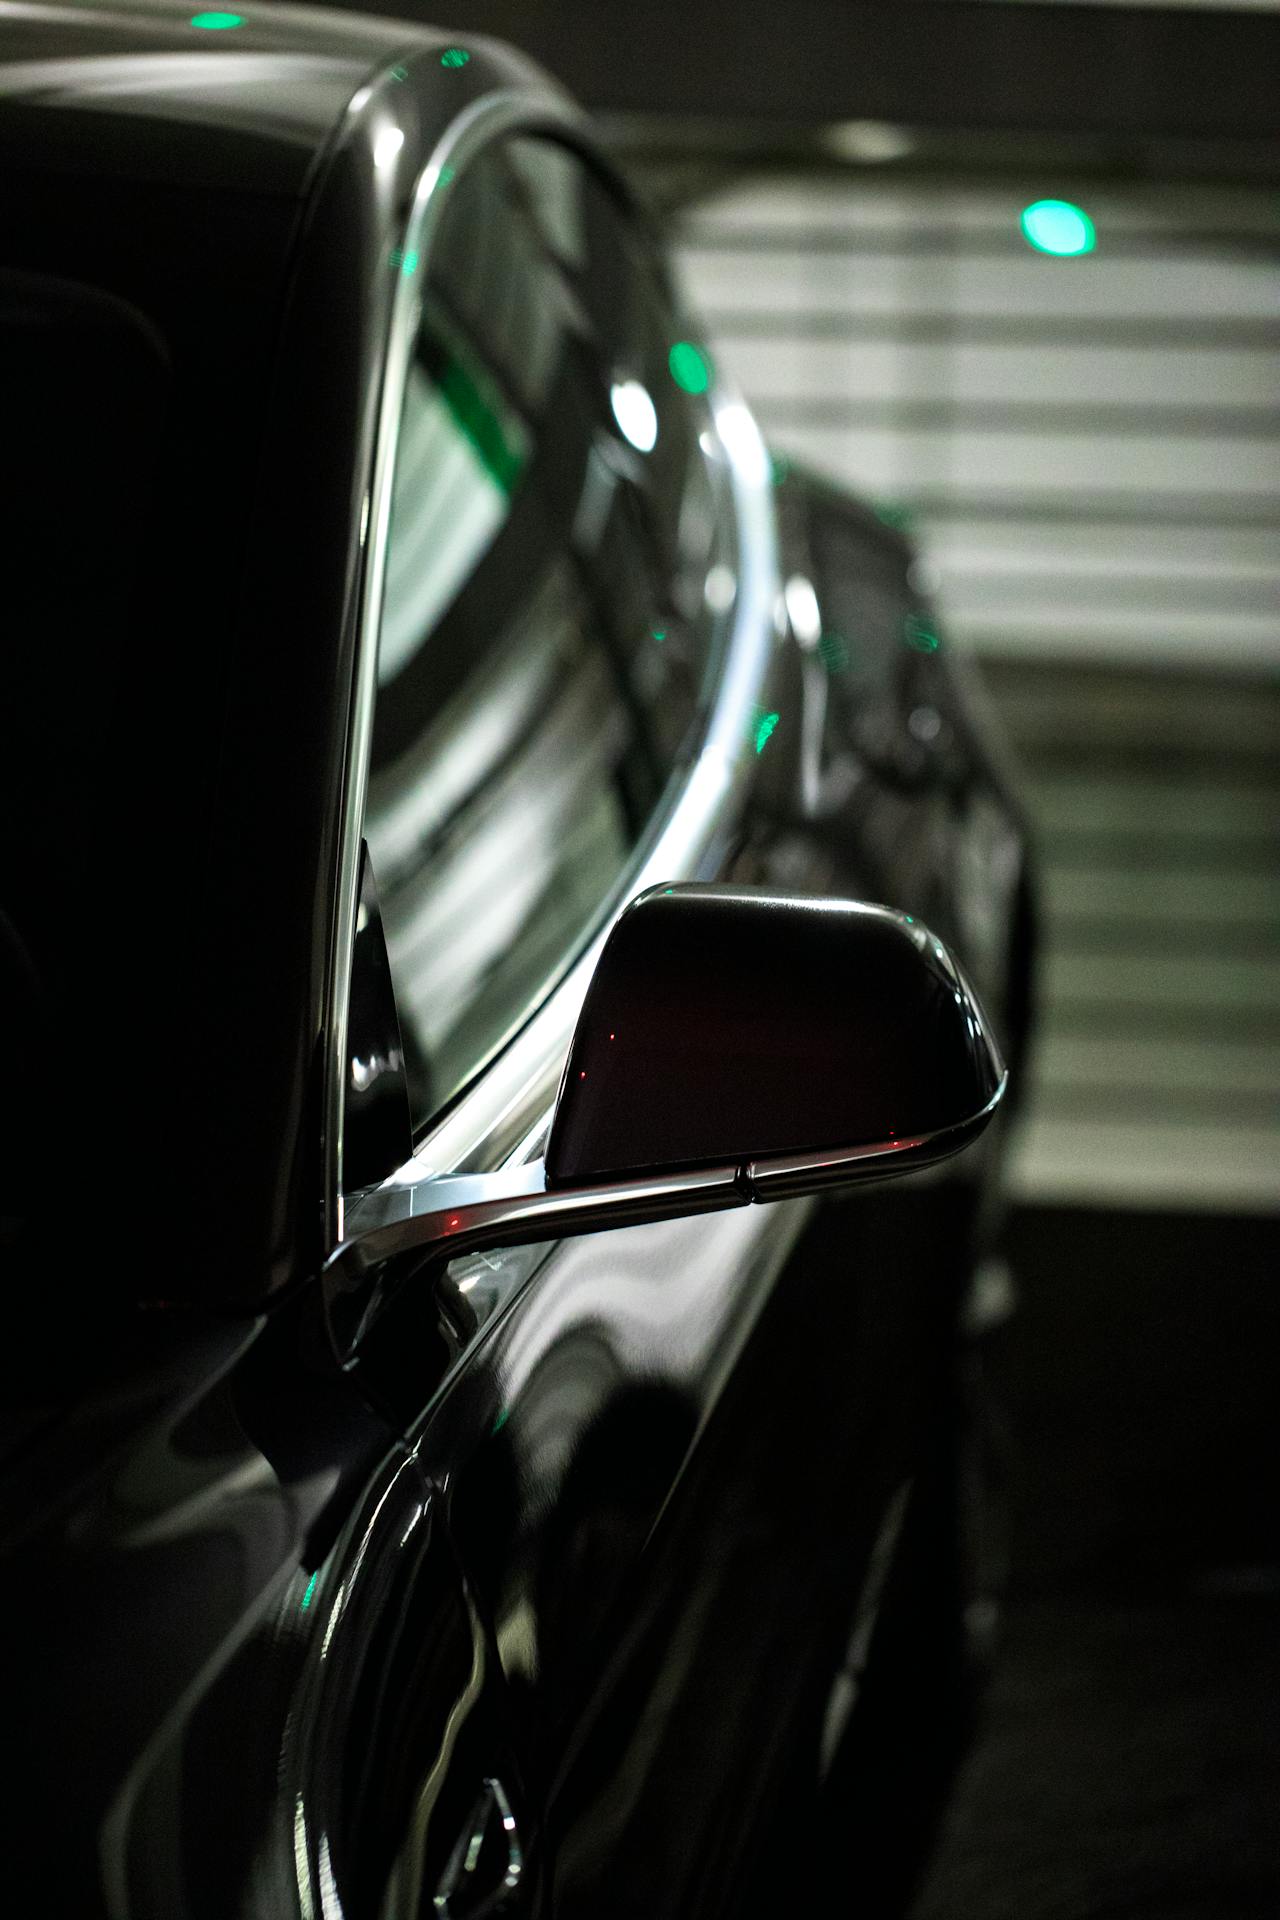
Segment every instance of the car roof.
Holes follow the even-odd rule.
[[[419,24],[331,10],[244,2],[244,12],[135,0],[104,6],[0,0],[0,154],[29,162],[38,147],[40,169],[81,171],[88,152],[96,168],[126,178],[299,195],[362,88],[406,58],[437,45],[445,53],[451,36]],[[532,76],[533,69],[490,40],[468,35],[465,51],[489,85]],[[438,114],[421,63],[412,79],[429,123],[454,111],[460,91],[443,62],[437,65]]]

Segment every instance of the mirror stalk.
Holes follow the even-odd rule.
[[[352,1200],[348,1236],[334,1252],[325,1270],[340,1288],[359,1282],[372,1268],[395,1256],[416,1252],[446,1260],[504,1245],[527,1244],[816,1193],[831,1187],[901,1176],[934,1164],[962,1150],[983,1131],[1004,1095],[1004,1077],[983,1110],[957,1125],[939,1131],[847,1149],[757,1159],[721,1167],[671,1171],[581,1185],[550,1185],[543,1160],[490,1173],[442,1179],[412,1163],[384,1185]]]

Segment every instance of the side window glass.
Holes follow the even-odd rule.
[[[376,877],[399,1010],[415,1131],[431,1120],[530,1013],[591,933],[699,732],[701,704],[727,610],[706,582],[732,565],[730,518],[706,401],[672,376],[673,320],[647,249],[587,162],[549,141],[519,140],[488,150],[455,182],[424,266],[420,313],[393,478],[366,833]]]

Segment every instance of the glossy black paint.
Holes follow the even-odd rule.
[[[541,1913],[701,1916],[765,1915],[821,1891],[822,1841],[794,1844],[820,1802],[819,1756],[830,1681],[861,1615],[871,1555],[919,1461],[920,1435],[946,1386],[949,1311],[959,1287],[968,1210],[954,1189],[902,1186],[815,1210],[805,1201],[723,1216],[713,1245],[703,1223],[681,1222],[560,1248],[516,1305],[423,1430],[414,1450],[435,1482],[497,1645],[527,1772],[546,1797]],[[840,1869],[856,1888],[859,1864],[846,1855]]]
[[[147,1132],[157,1093],[152,1076],[120,1068],[121,1057],[163,1061],[182,1123],[153,1144],[149,1186],[185,1249],[124,1292],[248,1306],[312,1273],[326,1249],[319,1205],[325,1099],[323,1058],[338,809],[364,552],[361,536],[399,240],[412,186],[438,136],[467,104],[495,89],[528,86],[533,70],[513,52],[473,38],[467,67],[440,66],[449,37],[376,20],[262,9],[232,33],[201,33],[186,10],[62,8],[9,11],[3,18],[0,249],[6,274],[106,295],[136,319],[169,371],[156,450],[138,482],[145,547],[128,555],[137,590],[104,600],[47,526],[30,539],[14,516],[12,631],[39,632],[69,683],[96,675],[92,717],[110,742],[110,779],[87,780],[64,844],[91,848],[74,877],[82,923],[116,930],[93,950],[111,1020],[95,1022],[54,1070],[75,1087],[112,1085],[119,1118],[90,1170],[97,1206],[139,1176],[128,1143]],[[194,1163],[236,1180],[235,1209],[198,1205],[188,1170]],[[121,881],[124,844],[141,871],[166,875],[160,920],[148,915],[147,881]],[[50,460],[80,434],[70,407],[50,414]],[[391,129],[403,137],[393,169],[376,165],[377,139]],[[27,835],[29,781],[9,818]],[[104,489],[116,479],[105,456],[90,477]],[[49,580],[75,581],[76,593],[48,594]]]
[[[563,1184],[653,1167],[710,1164],[859,1146],[940,1132],[970,1120],[992,1101],[1001,1072],[985,1041],[981,1016],[940,944],[907,918],[854,903],[740,890],[683,886],[650,890],[622,914],[598,963],[570,1053],[547,1152],[548,1180]]]
[[[428,1912],[489,1778],[502,1783],[525,1853],[515,1913],[547,1920],[628,1914],[709,1920],[803,1909],[793,1835],[819,1818],[852,1885],[869,1857],[842,1848],[846,1810],[822,1806],[824,1731],[834,1677],[868,1605],[869,1570],[930,1445],[953,1381],[958,1307],[982,1239],[997,1141],[937,1176],[821,1203],[795,1202],[474,1257],[428,1282],[410,1256],[378,1275],[378,1309],[339,1357],[322,1300],[325,1028],[338,810],[364,553],[361,535],[399,234],[413,181],[458,109],[504,86],[547,87],[518,57],[470,38],[465,68],[441,67],[445,35],[330,15],[250,14],[234,43],[193,33],[185,13],[38,9],[0,18],[3,268],[92,286],[144,317],[173,369],[164,463],[149,513],[142,599],[103,630],[127,664],[111,694],[108,735],[123,781],[93,824],[119,856],[83,911],[105,974],[92,1015],[28,1051],[49,1079],[48,1139],[16,1229],[6,1213],[0,1540],[12,1777],[0,1837],[5,1891],[43,1913],[135,1920],[307,1920]],[[769,703],[782,716],[707,879],[894,902],[953,944],[1012,1054],[1026,1026],[1022,826],[945,650],[877,662],[870,704],[792,635],[777,647]],[[851,569],[886,562],[911,613],[906,544],[794,475],[780,490],[784,574],[807,571],[824,608]],[[82,662],[74,621],[32,589],[23,621]],[[818,555],[817,517],[848,525],[855,557]],[[913,758],[911,714],[933,705],[948,730]],[[180,864],[198,878],[178,915],[156,881]],[[404,135],[393,168],[374,164],[387,125]]]

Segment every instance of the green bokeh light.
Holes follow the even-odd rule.
[[[212,31],[229,30],[237,28],[243,24],[243,17],[235,13],[222,11],[203,11],[191,17],[190,24],[197,29]]]
[[[668,363],[673,380],[683,390],[691,394],[700,394],[706,392],[710,384],[711,370],[710,362],[698,348],[690,342],[680,341],[671,346]]]
[[[910,509],[903,503],[886,500],[874,504],[875,516],[884,524],[898,531],[910,531],[912,526],[912,517]]]
[[[313,1598],[319,1576],[318,1570],[312,1574],[305,1591],[301,1604],[301,1611],[307,1611]]]
[[[818,641],[818,652],[824,666],[830,675],[846,673],[852,665],[852,651],[845,635],[836,629],[824,629]]]
[[[464,67],[470,60],[471,56],[469,52],[459,47],[450,47],[441,56],[441,65],[447,68],[456,69]]]
[[[1095,246],[1095,231],[1092,221],[1082,208],[1061,200],[1041,200],[1025,207],[1020,217],[1021,229],[1028,244],[1036,251],[1060,257],[1079,256],[1092,251]]]
[[[761,753],[777,726],[780,716],[776,711],[762,715],[756,727],[754,737],[755,750],[757,754]]]
[[[909,614],[904,621],[903,638],[906,645],[919,652],[932,654],[938,650],[940,642],[936,630],[928,619],[918,614]]]

